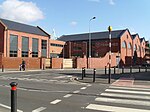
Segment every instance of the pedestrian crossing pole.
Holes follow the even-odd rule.
[[[112,27],[110,26],[108,27],[109,35],[109,75],[108,82],[110,85],[111,79],[111,35]]]

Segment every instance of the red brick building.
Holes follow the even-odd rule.
[[[26,62],[27,69],[28,68],[40,68],[41,66],[42,61],[42,57],[47,58],[48,58],[50,54],[49,51],[49,41],[50,35],[45,32],[44,30],[37,26],[37,27],[24,24],[8,20],[2,19],[0,19],[0,60],[0,68],[3,64],[4,68],[18,68],[18,67],[22,60],[23,58]]]
[[[111,32],[111,40],[112,46],[111,48],[112,54],[116,54],[116,58],[115,59],[116,63],[116,67],[118,64],[123,65],[128,65],[126,66],[132,65],[141,64],[142,61],[140,60],[143,60],[145,53],[145,42],[143,38],[141,42],[141,40],[138,34],[134,35],[131,35],[129,30],[127,29],[123,29],[125,30],[115,30]],[[66,58],[79,57],[89,57],[89,33],[85,33],[83,34],[65,35],[61,36],[59,39],[59,40],[66,41],[65,48],[65,53],[64,53]],[[106,55],[109,51],[109,32],[107,31],[103,32],[97,32],[91,33],[91,54],[92,58],[102,58],[106,56]],[[115,60],[113,59],[112,59],[113,61]]]

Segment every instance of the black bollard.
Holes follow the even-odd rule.
[[[96,70],[94,67],[93,74],[93,82],[95,82],[95,78]]]
[[[122,73],[124,73],[124,66],[122,66]]]
[[[145,72],[147,72],[147,64],[145,67]]]
[[[132,66],[130,66],[130,73],[132,73]]]
[[[45,70],[45,65],[43,63],[43,70]]]
[[[116,74],[116,67],[114,65],[114,74]]]
[[[85,68],[84,66],[83,70],[84,74],[84,77],[86,77]]]
[[[105,65],[105,76],[107,73],[107,69]]]
[[[82,68],[82,81],[84,77],[84,68]]]
[[[109,74],[108,82],[110,85],[111,81],[111,67],[109,65],[109,72],[108,76]]]
[[[11,88],[11,112],[17,112],[17,85],[19,85],[15,82],[11,82],[10,84]]]
[[[139,64],[139,72],[141,72],[141,69],[140,71],[141,67]]]
[[[4,66],[2,64],[2,72],[4,72]]]

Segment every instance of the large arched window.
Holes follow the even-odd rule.
[[[129,43],[128,46],[129,49],[131,49],[131,43]]]
[[[122,48],[126,48],[126,42],[124,40],[122,43]]]

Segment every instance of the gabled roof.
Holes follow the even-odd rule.
[[[142,42],[145,41],[145,40],[144,36],[143,38],[140,38],[141,43]]]
[[[89,38],[89,33],[86,33],[82,34],[78,34],[68,35],[64,35],[59,38],[58,39],[58,40],[67,41],[75,41],[88,40]],[[97,32],[91,33],[91,38],[92,40],[101,39],[108,39],[109,37],[109,32],[107,31],[103,31],[105,32]],[[126,30],[127,30],[129,29],[126,29],[122,30],[116,30],[111,32],[111,38],[120,38]]]
[[[0,17],[0,21],[6,26],[8,30],[12,30],[22,32],[33,34],[44,36],[50,36],[48,34],[43,31],[39,28],[34,26],[28,25],[21,23],[16,22],[4,19],[1,19]]]
[[[133,40],[137,37],[136,36],[140,37],[139,36],[136,32],[136,34],[131,35]]]

